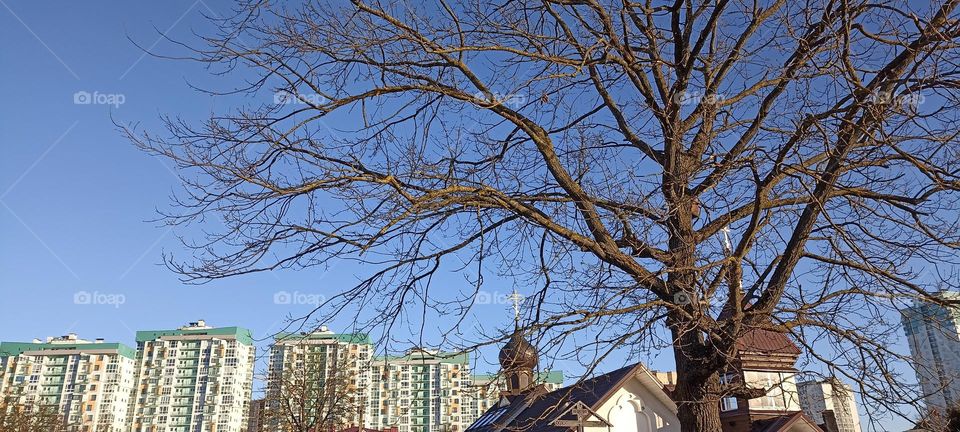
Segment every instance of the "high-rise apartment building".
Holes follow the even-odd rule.
[[[923,302],[919,302],[903,311],[902,321],[909,343],[915,368],[928,409],[935,409],[941,412],[947,407],[960,403],[960,310],[948,308],[937,304]],[[960,292],[944,291],[937,295],[942,299],[960,301]]]
[[[25,409],[52,413],[62,418],[65,423],[78,431],[113,432],[125,432],[129,400],[134,387],[135,353],[132,348],[118,343],[104,343],[102,338],[92,342],[80,339],[74,334],[57,338],[48,338],[46,342],[35,340],[29,343],[7,342],[0,343],[0,397],[10,398]]]
[[[201,320],[173,330],[137,331],[136,387],[130,410],[130,431],[137,432],[239,432],[246,430],[248,411],[251,398],[255,356],[255,349],[250,331],[239,327],[212,328]]]
[[[401,356],[373,356],[374,348],[368,335],[359,333],[337,334],[322,326],[317,332],[279,335],[271,349],[264,421],[274,430],[282,431],[290,416],[298,416],[299,424],[312,424],[327,429],[361,427],[383,430],[394,429],[400,432],[461,432],[499,398],[504,382],[492,383],[496,376],[472,376],[469,355],[413,349]],[[541,381],[551,389],[559,387],[563,380],[562,372],[541,374]],[[291,405],[302,409],[291,410]]]
[[[291,423],[306,425],[320,429],[339,429],[364,423],[366,395],[370,382],[370,363],[372,347],[369,337],[364,334],[336,334],[323,327],[316,332],[300,334],[278,334],[270,353],[264,422],[274,431],[288,430]]]
[[[266,430],[265,418],[266,410],[266,399],[255,399],[251,401],[249,409],[248,420],[246,432],[265,432]]]
[[[371,384],[367,395],[366,426],[375,429],[397,428],[398,432],[455,432],[464,430],[477,418],[474,407],[475,395],[468,354],[456,354],[416,349],[412,349],[402,356],[376,357],[371,364]]]
[[[851,387],[835,379],[826,379],[828,380],[799,382],[798,387],[801,408],[803,412],[821,426],[827,422],[824,415],[825,411],[831,411],[836,422],[838,432],[861,432],[860,420],[855,399]]]

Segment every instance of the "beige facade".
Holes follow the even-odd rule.
[[[370,359],[372,348],[368,336],[360,334],[336,334],[323,327],[317,331],[303,334],[279,334],[270,350],[264,420],[270,431],[283,431],[289,429],[291,423],[314,425],[318,427],[340,429],[365,423],[364,414],[367,390],[370,385]]]
[[[255,355],[255,348],[248,330],[236,327],[214,328],[200,320],[175,330],[137,331],[137,385],[131,405],[129,421],[133,432],[242,432],[246,429],[251,398]]]
[[[801,405],[805,414],[810,417],[818,424],[824,424],[824,412],[829,410],[833,412],[839,432],[861,432],[861,424],[854,394],[850,386],[837,381],[838,380],[829,380],[799,382],[798,387]]]
[[[295,399],[295,391],[284,391],[284,386],[296,385],[299,377],[310,376],[313,383],[334,382],[347,389],[342,406],[349,406],[345,420],[336,422],[340,426],[359,426],[375,429],[395,429],[399,432],[455,432],[465,430],[481,413],[498,400],[504,385],[495,375],[472,375],[469,355],[412,349],[399,356],[374,356],[374,347],[368,335],[358,333],[337,334],[322,326],[318,331],[301,334],[283,334],[278,336],[272,348],[270,357],[265,421],[275,430],[282,431],[282,420],[278,420],[278,403]],[[542,381],[552,390],[563,382],[563,373],[556,372],[542,375]],[[315,416],[323,416],[322,402],[313,402],[317,411]]]
[[[73,429],[85,432],[125,432],[129,404],[134,384],[134,350],[121,344],[82,340],[71,334],[57,338],[49,338],[45,343],[38,340],[28,343],[5,342],[0,344],[0,395],[10,398],[25,409],[54,413]]]
[[[455,354],[413,349],[402,356],[378,357],[371,364],[371,385],[367,394],[366,426],[375,429],[397,428],[399,432],[452,432],[463,431],[477,417],[472,407],[474,398],[469,359],[466,354]]]

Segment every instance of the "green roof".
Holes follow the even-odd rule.
[[[373,362],[407,361],[414,362],[419,361],[427,362],[436,360],[441,363],[469,364],[470,357],[469,353],[460,353],[440,352],[432,353],[422,351],[412,352],[402,356],[382,356],[374,357]]]
[[[193,335],[228,336],[234,336],[238,342],[247,345],[253,345],[252,333],[247,329],[239,327],[223,327],[219,328],[196,329],[182,330],[156,330],[140,331],[136,332],[136,342],[141,342],[152,341],[164,336],[189,336]]]
[[[57,351],[79,350],[77,351],[110,350],[115,350],[118,354],[131,359],[135,359],[135,349],[119,343],[55,343],[9,342],[0,342],[0,357],[15,356],[30,351],[42,351],[51,355],[67,355]]]
[[[539,373],[539,379],[543,382],[557,384],[563,384],[564,380],[564,375],[562,371],[548,371]]]
[[[564,380],[564,375],[562,371],[547,371],[538,373],[538,382],[557,384],[563,384]],[[493,380],[497,378],[499,374],[473,374],[473,380]]]
[[[364,333],[348,333],[344,334],[326,333],[295,333],[285,332],[276,334],[274,339],[278,342],[301,340],[335,340],[346,343],[367,344],[371,344],[371,340],[368,334]]]

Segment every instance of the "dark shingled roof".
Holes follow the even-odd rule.
[[[572,428],[554,426],[549,424],[575,402],[582,402],[595,410],[628,379],[638,373],[643,367],[639,362],[548,393],[542,386],[535,388],[524,394],[506,397],[510,405],[503,406],[496,404],[479,417],[465,432],[494,432],[502,430],[518,432],[566,432]],[[821,429],[801,412],[797,412],[769,419],[753,421],[750,432],[778,432],[787,430],[801,421],[808,423],[815,430]],[[789,349],[774,338],[764,339],[766,348]],[[795,350],[795,345],[785,336],[781,334]],[[665,394],[669,395],[668,389],[664,389]]]
[[[546,392],[541,388],[533,389],[529,392],[509,398],[510,405],[504,408],[497,405],[493,406],[465,431],[474,432],[491,432],[505,428],[511,430],[526,432],[563,432],[569,430],[569,427],[559,427],[548,424],[571,404],[578,401],[594,408],[616,390],[642,366],[638,363],[609,372],[551,392]],[[488,414],[497,418],[493,421],[486,423],[482,421]],[[500,409],[506,409],[505,413],[496,413]],[[509,419],[509,425],[502,424]]]
[[[752,423],[751,432],[778,432],[787,430],[799,421],[805,421],[814,430],[821,430],[816,424],[801,412],[795,412],[795,413],[769,419],[755,421]]]
[[[745,330],[743,335],[737,341],[737,350],[744,352],[753,352],[773,354],[785,354],[798,355],[802,352],[791,339],[786,334],[777,331],[760,328],[751,328]],[[729,319],[732,312],[729,304],[726,304],[716,320],[721,321]],[[752,305],[749,304],[744,307],[744,311],[749,310]]]
[[[755,352],[775,354],[787,354],[798,355],[802,352],[791,339],[786,335],[777,331],[762,329],[748,329],[737,341],[737,350],[743,352]]]

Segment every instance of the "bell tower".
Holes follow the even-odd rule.
[[[507,389],[506,394],[513,395],[518,395],[533,387],[535,383],[534,375],[538,362],[538,354],[536,348],[526,340],[519,329],[513,333],[511,338],[498,354],[502,372],[507,382]]]
[[[720,417],[724,432],[737,432],[754,430],[755,424],[773,421],[778,418],[801,413],[796,378],[798,371],[795,366],[801,351],[787,334],[777,331],[761,327],[748,329],[736,341],[736,355],[726,373],[721,376],[721,383],[727,385],[737,385],[743,388],[736,394],[721,398]]]
[[[515,290],[509,298],[513,304],[515,324],[515,330],[508,342],[503,346],[499,354],[499,360],[503,376],[506,380],[507,388],[504,395],[516,395],[521,394],[530,389],[536,384],[535,371],[538,364],[538,353],[535,347],[525,339],[519,324],[520,307],[523,297]]]

